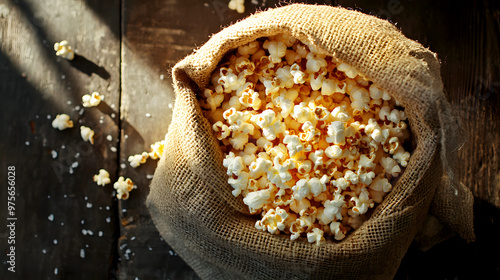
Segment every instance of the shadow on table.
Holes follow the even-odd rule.
[[[91,76],[93,73],[97,75],[106,80],[110,79],[110,75],[104,67],[96,65],[95,63],[89,60],[83,56],[76,54],[75,55],[73,60],[69,61],[70,65],[77,69],[88,76]]]
[[[500,249],[500,210],[493,205],[484,200],[476,198],[474,207],[476,242],[468,243],[456,236],[435,246],[426,252],[421,252],[412,245],[407,254],[402,261],[400,269],[396,275],[395,279],[405,279],[409,280],[416,279],[478,279],[482,278],[495,279],[500,279],[500,255],[497,253]]]

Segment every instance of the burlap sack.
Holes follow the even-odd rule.
[[[474,238],[472,222],[472,197],[469,190],[455,181],[448,159],[454,155],[457,124],[445,99],[436,55],[415,42],[408,39],[389,22],[354,11],[326,6],[291,5],[257,13],[215,34],[207,43],[177,64],[172,71],[176,96],[173,118],[167,134],[165,151],[156,171],[147,201],[153,220],[162,236],[195,271],[203,279],[388,279],[394,276],[403,257],[431,208],[439,221],[469,240]],[[203,117],[196,95],[207,85],[212,72],[226,52],[258,38],[278,34],[287,33],[352,65],[374,82],[384,88],[404,106],[409,119],[414,149],[408,166],[393,190],[375,210],[370,219],[339,243],[327,242],[320,246],[302,240],[290,241],[289,236],[271,234],[254,229],[256,218],[250,215],[241,198],[232,196],[225,169],[222,164],[223,154],[207,120]]]

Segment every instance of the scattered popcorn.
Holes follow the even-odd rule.
[[[410,159],[410,153],[404,149],[404,143],[409,136],[404,110],[389,94],[358,72],[354,67],[321,53],[315,48],[284,34],[279,34],[272,37],[260,39],[241,46],[222,61],[213,74],[208,88],[203,91],[200,103],[225,156],[222,163],[227,170],[228,180],[234,196],[242,196],[251,213],[261,216],[255,223],[256,229],[274,234],[287,233],[292,240],[302,237],[318,245],[327,240],[341,241],[349,232],[361,227],[371,210],[392,190],[392,180],[402,174]]]
[[[97,185],[104,186],[107,184],[111,183],[111,181],[109,177],[110,176],[108,172],[104,169],[100,169],[98,174],[93,176],[93,181],[97,183]]]
[[[90,95],[86,94],[82,96],[82,105],[85,107],[93,107],[99,105],[99,104],[104,97],[102,96],[97,92],[94,92]]]
[[[245,11],[244,0],[230,0],[230,2],[228,4],[228,8],[232,10],[235,10],[239,13],[244,13]]]
[[[54,44],[54,50],[56,51],[56,55],[64,58],[69,60],[73,60],[74,58],[74,52],[72,48],[66,40],[64,40],[60,42]]]
[[[134,168],[138,167],[141,164],[145,163],[149,155],[147,152],[144,152],[141,154],[132,155],[128,157],[128,161],[130,162],[130,166]]]
[[[80,129],[80,133],[83,140],[86,141],[90,142],[93,146],[94,142],[94,138],[93,140],[94,135],[94,131],[88,127],[84,126],[81,126]]]
[[[137,188],[134,184],[131,179],[127,178],[125,180],[123,176],[118,177],[118,181],[114,183],[114,188],[117,192],[116,196],[118,199],[127,200],[129,197],[129,192],[136,188]]]
[[[67,128],[72,128],[73,126],[73,121],[71,120],[70,119],[69,115],[65,114],[58,114],[54,120],[53,119],[52,124],[53,128],[60,129],[58,130],[63,130]]]
[[[163,154],[165,143],[165,141],[163,140],[161,141],[155,142],[155,143],[151,145],[151,152],[149,152],[149,158],[156,160],[156,159],[161,158],[161,157]]]

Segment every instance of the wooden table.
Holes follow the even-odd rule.
[[[7,225],[0,227],[1,279],[198,279],[196,275],[162,239],[151,221],[145,205],[150,180],[157,164],[153,159],[135,169],[128,164],[127,156],[149,150],[149,145],[164,138],[171,117],[173,100],[170,71],[172,66],[222,28],[256,10],[275,6],[279,1],[247,1],[245,15],[227,9],[227,0],[173,0],[169,1],[153,0],[49,0],[0,0],[0,140],[1,222]],[[476,199],[475,214],[476,242],[467,244],[455,236],[423,253],[411,246],[402,263],[396,279],[458,279],[482,276],[500,279],[500,162],[499,158],[500,140],[500,4],[496,1],[415,1],[403,0],[349,1],[316,1],[353,8],[391,20],[409,37],[438,53],[442,63],[442,75],[448,98],[461,113],[467,133],[465,146],[460,150],[459,177],[472,191]],[[131,178],[138,187],[125,202],[114,199],[112,186],[100,187],[91,180],[100,168],[109,170],[113,182],[120,176]],[[77,57],[71,62],[54,55],[53,44],[65,39],[77,50]],[[60,131],[52,128],[51,121],[60,113],[67,113],[75,123],[75,128]],[[81,107],[81,96],[97,91],[106,97],[98,107],[86,108]],[[82,141],[79,129],[82,124],[95,130],[95,145]],[[10,216],[7,207],[9,180],[15,182],[15,208]],[[15,240],[15,274],[9,271],[8,254],[12,254],[8,240]],[[8,169],[15,169],[15,178],[8,178]],[[13,222],[16,227],[12,230],[6,226]]]

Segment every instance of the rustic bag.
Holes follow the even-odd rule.
[[[173,118],[166,137],[165,152],[156,170],[147,201],[153,220],[162,236],[202,279],[388,279],[395,275],[401,260],[429,212],[442,223],[468,240],[474,239],[472,216],[472,196],[469,190],[455,180],[449,161],[456,154],[458,125],[445,98],[436,55],[405,36],[389,22],[354,11],[333,7],[296,4],[257,13],[215,34],[207,43],[177,64],[172,71],[176,96]],[[207,120],[204,118],[196,97],[208,83],[212,72],[226,52],[261,37],[271,36],[280,33],[287,33],[353,66],[370,79],[385,89],[405,107],[412,134],[413,152],[408,166],[391,192],[362,226],[339,243],[329,241],[319,246],[309,243],[304,239],[293,241],[286,235],[274,235],[254,229],[256,217],[250,215],[241,198],[232,196],[225,169],[222,164],[223,154]]]

